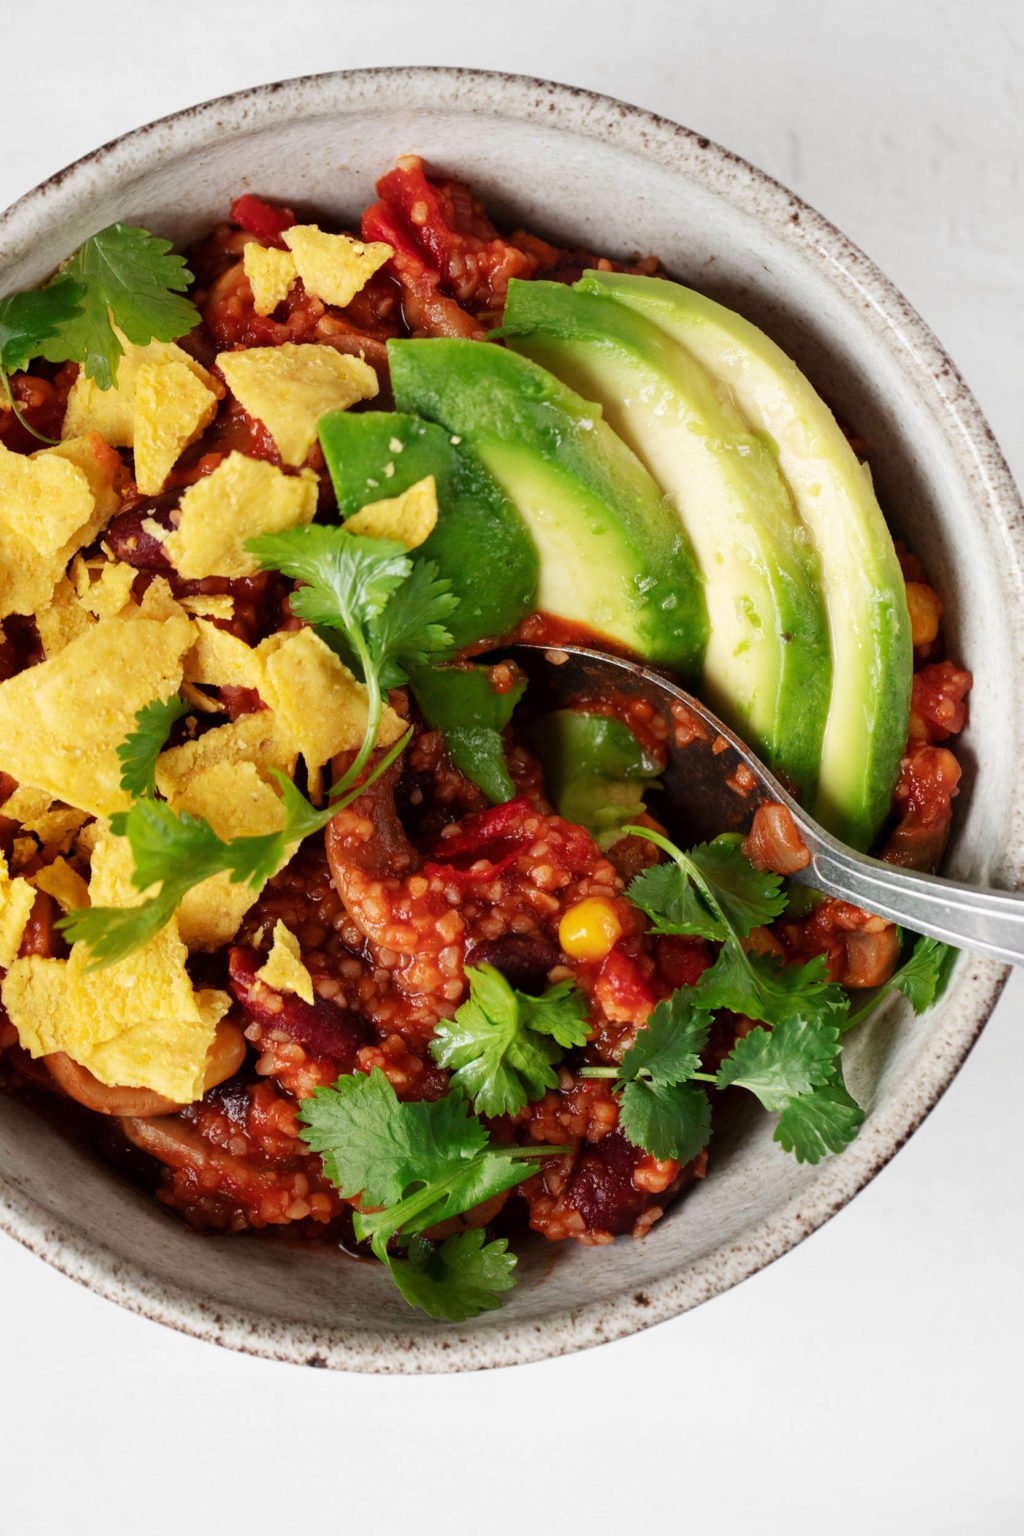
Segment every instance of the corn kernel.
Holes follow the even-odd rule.
[[[559,925],[559,941],[564,952],[572,958],[591,961],[604,958],[622,935],[622,927],[614,908],[606,899],[592,897],[579,902],[565,913]]]

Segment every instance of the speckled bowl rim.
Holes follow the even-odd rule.
[[[1003,540],[1011,567],[1024,569],[1024,511],[1011,475],[981,409],[934,335],[900,292],[837,228],[775,180],[729,151],[668,119],[597,93],[525,76],[473,70],[411,66],[333,72],[259,86],[179,111],[120,137],[86,155],[25,194],[0,217],[0,242],[40,216],[58,220],[99,174],[106,180],[152,165],[164,149],[193,149],[264,116],[303,117],[337,106],[400,104],[406,111],[429,110],[441,96],[513,120],[543,120],[687,172],[821,266],[829,267],[833,281],[913,375],[978,496],[979,515]],[[0,1175],[0,1228],[65,1275],[134,1312],[210,1342],[284,1362],[359,1371],[403,1373],[468,1370],[525,1363],[617,1339],[673,1317],[730,1288],[784,1254],[838,1212],[885,1166],[929,1113],[963,1063],[1000,996],[1009,971],[992,961],[961,961],[957,1019],[946,1017],[919,1072],[876,1111],[851,1149],[827,1163],[811,1186],[748,1231],[741,1242],[722,1246],[640,1291],[632,1283],[616,1297],[500,1328],[442,1327],[403,1340],[371,1326],[354,1335],[211,1306],[185,1287],[171,1285],[140,1262],[127,1263],[99,1238],[58,1228],[10,1179]],[[1017,794],[1007,851],[1011,864],[1024,858],[1024,806]],[[1024,644],[1024,593],[1015,586],[1007,621]],[[1013,703],[1024,711],[1023,685]]]

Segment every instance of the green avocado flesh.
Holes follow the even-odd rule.
[[[388,347],[394,396],[401,410],[413,412],[443,426],[460,453],[498,481],[529,529],[541,563],[536,605],[548,614],[589,626],[652,661],[692,676],[699,669],[707,637],[707,616],[696,565],[673,512],[644,468],[589,404],[540,367],[500,346],[459,339],[393,340]]]
[[[459,606],[445,623],[457,648],[509,633],[536,606],[538,559],[532,538],[507,494],[473,457],[457,453],[443,429],[413,416],[377,411],[364,413],[334,412],[319,423],[319,436],[336,494],[340,516],[345,519],[369,503],[399,495],[430,474],[435,478],[439,510],[437,525],[415,555],[435,562],[459,599]]]
[[[830,632],[832,685],[820,766],[816,813],[823,824],[854,846],[869,847],[889,813],[908,730],[913,657],[905,588],[895,549],[865,466],[860,464],[831,412],[793,361],[751,322],[701,295],[668,280],[591,272],[581,282],[585,292],[610,298],[653,323],[687,349],[717,381],[721,393],[733,400],[754,431],[773,442],[781,471],[820,562]]]
[[[598,401],[609,424],[643,462],[675,507],[699,562],[711,625],[701,684],[706,700],[808,798],[816,783],[829,696],[830,661],[827,625],[816,560],[770,445],[756,434],[688,350],[641,314],[602,295],[546,282],[511,282],[502,330],[509,346],[544,366],[588,399]]]

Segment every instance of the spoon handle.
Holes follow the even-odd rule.
[[[1014,965],[1024,964],[1024,894],[977,887],[884,863],[814,835],[806,823],[800,828],[812,860],[795,878],[831,895],[848,901],[917,932],[975,952],[989,955]]]

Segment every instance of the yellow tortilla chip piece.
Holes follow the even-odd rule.
[[[325,233],[314,225],[294,225],[283,232],[282,237],[294,256],[295,265],[308,293],[329,304],[345,308],[370,278],[395,253],[390,246],[381,242],[363,242],[346,235]]]
[[[293,993],[312,1005],[314,1001],[313,983],[308,970],[302,961],[300,947],[297,939],[280,919],[275,926],[273,934],[273,945],[266,962],[256,973],[257,978],[275,991]]]
[[[262,779],[254,763],[221,761],[196,774],[171,803],[174,809],[204,818],[221,838],[258,835],[279,831],[285,822],[281,797]],[[233,939],[245,914],[257,899],[262,887],[231,882],[225,872],[204,881],[186,894],[176,914],[180,935],[190,949],[214,950]],[[289,849],[282,863],[292,855]]]
[[[119,503],[112,489],[112,466],[96,457],[95,445],[100,441],[85,439],[41,451],[28,456],[11,452],[0,444],[0,619],[12,613],[31,614],[48,606],[56,586],[72,554],[95,538]]]
[[[145,364],[137,375],[134,408],[134,445],[135,477],[139,490],[146,495],[156,495],[162,490],[168,476],[181,454],[214,419],[219,401],[218,394],[198,377],[184,362]]]
[[[346,531],[371,538],[393,540],[402,544],[409,551],[425,542],[437,524],[438,506],[434,475],[429,475],[409,488],[399,496],[371,503],[348,518],[344,525]]]
[[[64,912],[89,906],[88,886],[80,874],[72,868],[64,858],[58,857],[52,863],[41,868],[31,879],[36,888],[52,896]]]
[[[359,683],[329,647],[309,628],[272,635],[256,649],[263,662],[263,682],[259,692],[312,770],[324,764],[340,752],[357,749],[361,745],[367,721],[367,693],[364,685]],[[385,706],[378,738],[379,745],[391,745],[403,731],[403,723],[389,706]]]
[[[55,587],[50,602],[47,606],[36,611],[34,618],[43,648],[44,656],[48,659],[55,655],[74,639],[91,627],[93,621],[90,615],[79,602],[73,585],[67,576],[62,576]]]
[[[277,466],[234,451],[210,474],[188,488],[181,500],[178,525],[165,541],[164,549],[180,575],[191,580],[214,576],[234,578],[252,576],[259,570],[259,563],[244,547],[246,540],[262,533],[276,532],[311,523],[317,508],[318,478],[312,470],[302,470],[299,475],[287,475]]]
[[[187,619],[187,615],[182,605],[175,599],[169,583],[165,577],[157,576],[150,581],[138,605],[138,617],[142,618],[162,621],[174,618]]]
[[[290,737],[285,735],[271,710],[263,710],[240,716],[237,720],[208,731],[198,738],[161,753],[157,760],[156,779],[159,792],[169,801],[186,792],[189,785],[198,774],[220,763],[237,764],[247,762],[255,764],[265,778],[273,767],[289,775],[294,773],[297,751]]]
[[[216,380],[186,352],[174,343],[154,341],[142,346],[133,345],[115,326],[115,332],[125,352],[118,364],[115,386],[109,390],[103,390],[81,369],[69,394],[62,435],[66,438],[96,430],[111,447],[133,447],[135,439],[135,410],[138,381],[142,369],[156,365],[176,364],[189,368],[196,379],[216,391]]]
[[[243,254],[243,268],[252,290],[254,308],[257,314],[264,316],[270,315],[287,296],[288,292],[298,275],[295,259],[290,252],[263,246],[256,240],[246,243]]]
[[[181,605],[188,613],[200,617],[223,620],[231,620],[234,616],[234,598],[229,594],[197,594],[182,597],[179,601]]]
[[[24,831],[37,836],[45,846],[62,845],[69,841],[88,818],[87,814],[74,808],[55,804],[52,796],[47,792],[29,786],[19,785],[0,810],[0,814],[20,823]]]
[[[77,557],[72,562],[70,574],[80,605],[97,618],[109,618],[118,615],[132,601],[132,588],[139,573],[137,569],[125,563],[109,561],[89,562]]]
[[[24,1048],[35,1057],[62,1050],[106,1084],[152,1088],[178,1104],[190,1102],[202,1094],[207,1054],[220,1018],[229,1010],[231,999],[226,993],[193,990],[185,965],[187,952],[173,919],[159,934],[130,956],[102,970],[87,971],[90,955],[86,947],[76,943],[67,961],[29,957],[13,962],[2,985],[2,998]],[[141,898],[129,879],[133,861],[127,842],[108,833],[98,839],[88,894],[93,905],[135,905]]]
[[[22,877],[10,878],[5,858],[0,851],[0,967],[9,968],[15,961],[35,899],[35,889]]]
[[[134,727],[135,712],[156,697],[165,698],[178,690],[182,677],[182,657],[192,643],[190,624],[184,617],[160,622],[135,618],[102,620],[65,646],[58,654],[0,684],[0,766],[22,784],[49,791],[53,797],[95,815],[107,815],[130,804],[130,797],[120,787],[120,766],[115,750]]]
[[[185,660],[184,675],[189,682],[219,687],[230,686],[259,690],[263,681],[263,666],[259,653],[236,636],[205,619],[199,617],[193,627],[194,643]]]
[[[324,345],[285,343],[280,346],[220,353],[216,362],[227,383],[247,413],[263,423],[272,436],[285,464],[296,467],[302,465],[315,441],[318,420],[329,411],[346,409],[360,400],[375,398],[379,387],[375,372],[362,358],[340,353]]]

